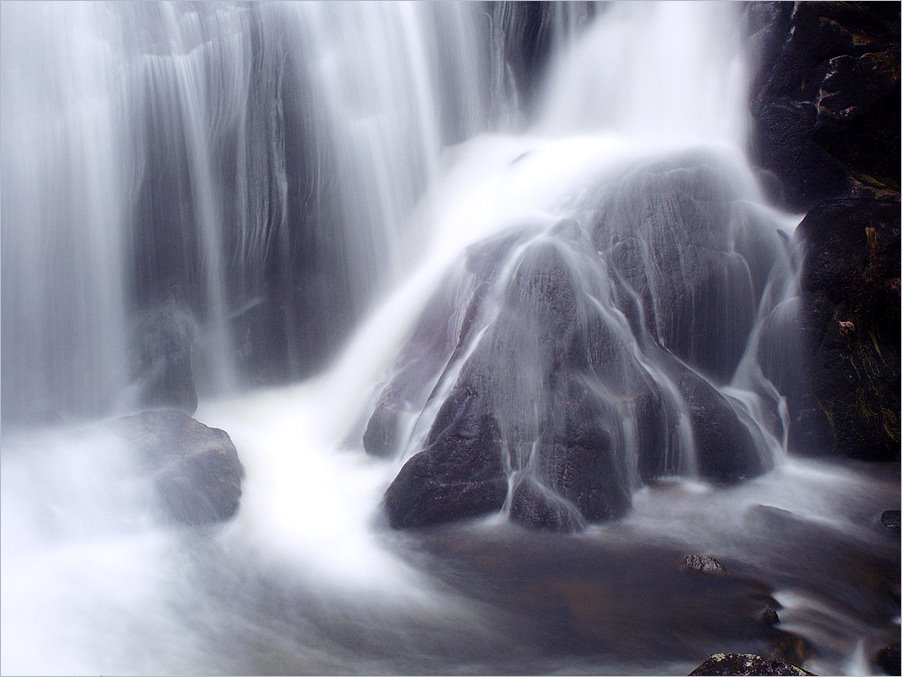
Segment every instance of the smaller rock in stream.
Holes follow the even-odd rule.
[[[899,530],[902,523],[902,511],[898,510],[885,510],[881,515],[881,522],[886,529]]]
[[[885,646],[878,651],[875,657],[876,664],[888,675],[897,675],[902,674],[902,656],[900,656],[900,649],[902,649],[902,644],[899,640]]]
[[[799,675],[809,675],[813,674],[796,666],[780,660],[766,658],[752,654],[728,653],[719,653],[711,656],[689,674],[694,675],[739,676],[762,675],[766,676]]]
[[[718,561],[714,558],[708,555],[703,555],[693,554],[685,557],[679,567],[680,571],[695,571],[708,574],[725,572],[725,567]]]
[[[214,523],[230,519],[238,510],[241,494],[241,483],[244,473],[237,451],[228,434],[221,430],[203,425],[182,411],[167,409],[146,412],[118,419],[114,424],[116,431],[139,453],[142,465],[153,481],[158,500],[167,518],[176,524],[197,525]]]

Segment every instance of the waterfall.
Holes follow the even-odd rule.
[[[20,93],[3,101],[4,165],[4,418],[42,415],[85,416],[133,408],[143,375],[130,364],[148,324],[140,318],[160,307],[176,307],[197,322],[195,350],[202,393],[233,392],[243,384],[301,377],[321,368],[380,292],[397,282],[424,237],[404,226],[427,184],[436,177],[442,147],[492,125],[488,109],[496,95],[485,87],[488,58],[477,9],[456,5],[314,4],[212,5],[79,3],[70,7],[41,3],[5,8],[3,89]]]
[[[746,154],[750,71],[739,6],[732,3],[10,2],[0,4],[0,222],[2,226],[2,547],[0,669],[3,673],[261,674],[680,673],[728,645],[756,651],[795,639],[756,620],[761,604],[786,605],[785,624],[816,644],[820,673],[866,663],[864,652],[888,626],[873,616],[869,574],[849,570],[847,551],[877,569],[898,556],[858,522],[896,499],[899,485],[871,470],[793,458],[784,388],[799,376],[795,356],[800,260],[792,238],[797,219],[767,204]],[[162,516],[141,444],[120,432],[124,413],[177,406],[230,435],[243,465],[240,507],[225,523],[175,527]],[[727,560],[730,575],[705,581],[677,570],[684,555],[710,551]]]
[[[543,96],[545,107],[537,126],[543,133],[554,134],[607,130],[636,137],[653,138],[656,142],[705,143],[722,140],[744,148],[747,116],[745,94],[747,87],[741,25],[736,21],[735,8],[678,3],[624,3],[608,8],[604,21],[595,22],[585,38],[572,44],[558,56]]]
[[[125,287],[127,274],[123,260],[128,235],[120,226],[128,209],[128,194],[132,188],[127,157],[120,150],[128,145],[127,115],[118,98],[115,48],[103,37],[91,5],[13,5],[3,8],[3,91],[16,93],[2,97],[3,238],[2,279],[3,334],[2,359],[4,415],[22,405],[38,411],[54,408],[61,399],[78,411],[99,412],[113,405],[111,399],[127,377],[126,356],[122,338],[126,333]]]

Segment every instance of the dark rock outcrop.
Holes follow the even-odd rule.
[[[391,526],[397,528],[420,527],[500,510],[507,494],[507,481],[502,462],[501,438],[497,420],[479,410],[477,394],[462,390],[447,401],[439,415],[440,425],[431,436],[425,450],[417,454],[406,463],[385,494],[385,505]]]
[[[834,452],[868,460],[899,459],[900,427],[900,371],[899,348],[900,331],[899,278],[900,220],[899,203],[891,200],[839,199],[824,202],[809,212],[798,228],[806,253],[801,283],[801,326],[803,349],[799,357],[805,365],[801,390],[789,396],[792,449],[808,453]]]
[[[806,210],[824,199],[849,195],[862,196],[899,195],[899,117],[900,113],[899,64],[899,3],[818,2],[814,3],[749,3],[748,26],[752,48],[758,59],[757,73],[752,84],[751,107],[755,122],[750,155],[774,180],[764,182],[775,202],[794,210]]]
[[[738,676],[763,675],[763,676],[808,675],[812,674],[796,666],[777,659],[769,659],[754,654],[720,653],[711,656],[689,674],[693,675]]]
[[[390,457],[412,446],[421,450],[409,460],[385,496],[392,526],[418,526],[485,513],[508,505],[511,519],[527,526],[565,531],[626,514],[637,482],[694,470],[707,479],[728,482],[758,475],[771,467],[765,443],[740,402],[720,392],[737,369],[766,286],[775,269],[788,270],[785,244],[773,225],[738,198],[748,178],[715,153],[691,153],[637,165],[599,180],[596,192],[584,203],[580,218],[539,226],[525,225],[473,246],[447,276],[426,309],[377,400],[362,440],[368,453]],[[498,437],[478,432],[489,420]]]
[[[157,410],[121,418],[114,422],[114,430],[137,451],[140,464],[152,479],[159,504],[166,519],[174,523],[186,525],[201,525],[230,519],[237,511],[241,495],[241,483],[244,473],[237,451],[226,432],[205,426],[183,412],[175,410]]]
[[[897,675],[902,674],[902,656],[899,655],[902,650],[902,643],[898,640],[881,648],[875,655],[875,663],[888,675]]]
[[[838,453],[873,461],[899,458],[899,234],[900,102],[899,3],[820,2],[816,3],[749,3],[748,30],[759,68],[752,84],[751,106],[754,122],[750,156],[771,178],[763,182],[775,202],[794,210],[809,210],[796,233],[805,250],[800,302],[768,318],[763,344],[766,348],[772,331],[783,343],[783,353],[796,355],[802,369],[789,369],[773,348],[763,361],[764,370],[787,398],[790,411],[790,448],[805,453]],[[792,328],[792,314],[800,319],[797,330]]]

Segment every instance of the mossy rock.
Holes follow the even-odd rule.
[[[780,660],[766,658],[753,654],[727,653],[717,653],[710,657],[689,674],[694,675],[737,675],[741,676],[758,675],[770,676],[775,675],[813,675],[803,669]]]

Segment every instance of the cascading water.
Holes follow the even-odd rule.
[[[249,381],[307,374],[319,368],[380,291],[399,277],[402,261],[416,251],[418,233],[401,232],[411,209],[436,169],[440,147],[487,124],[480,63],[489,63],[477,41],[477,16],[453,4],[435,7],[331,4],[232,5],[213,11],[202,5],[152,4],[129,7],[80,3],[66,8],[42,2],[34,7],[12,4],[6,11],[4,89],[22,93],[4,100],[4,173],[8,178],[3,222],[19,224],[5,239],[4,255],[6,336],[4,340],[4,415],[7,420],[53,412],[63,416],[105,413],[137,406],[128,397],[148,376],[127,363],[148,334],[141,318],[167,306],[191,314],[198,325],[196,343],[202,389],[226,393]]]
[[[796,631],[815,649],[808,669],[839,672],[895,622],[877,583],[863,593],[853,560],[881,570],[899,565],[885,543],[854,526],[892,500],[899,486],[865,469],[800,462],[788,456],[786,406],[777,372],[788,369],[798,261],[790,243],[795,220],[766,206],[744,154],[747,76],[736,7],[728,3],[514,4],[441,3],[4,3],[0,9],[2,89],[2,565],[0,671],[8,673],[685,673],[714,651],[793,643]],[[246,469],[240,511],[224,525],[175,529],[162,522],[137,451],[101,418],[153,405],[166,363],[194,371],[201,398],[195,418],[228,431]],[[705,582],[675,571],[683,554],[715,550],[739,575]],[[782,605],[783,629],[759,628],[754,617],[765,604]],[[482,515],[413,536],[386,528],[412,526]],[[817,553],[786,558],[790,545]]]

